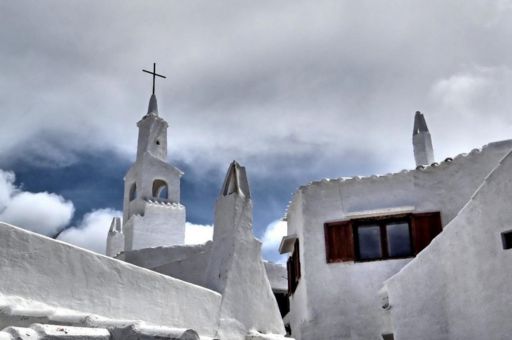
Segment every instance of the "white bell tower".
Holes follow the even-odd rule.
[[[168,123],[159,116],[157,101],[154,91],[155,76],[164,77],[155,73],[155,63],[153,72],[144,71],[153,75],[153,93],[150,99],[147,112],[137,124],[139,129],[136,162],[129,169],[124,179],[123,225],[122,229],[124,236],[124,251],[154,247],[184,244],[186,212],[185,208],[180,202],[180,179],[183,174],[179,169],[167,163],[167,133]]]

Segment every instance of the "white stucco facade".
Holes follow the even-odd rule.
[[[444,229],[442,233],[421,253],[398,273],[386,281],[384,292],[389,298],[389,315],[395,339],[401,340],[414,339],[509,339],[512,332],[512,297],[509,290],[509,286],[512,279],[512,249],[504,249],[502,234],[512,230],[510,222],[512,214],[509,204],[512,200],[512,154],[508,153],[504,158],[485,179],[468,202]]]
[[[378,294],[384,283],[410,262],[413,258],[363,262],[350,262],[327,263],[324,229],[325,222],[349,220],[356,217],[386,215],[402,210],[413,213],[440,211],[443,226],[453,220],[485,179],[512,147],[512,140],[490,144],[479,150],[447,160],[438,165],[382,176],[317,181],[302,187],[295,193],[287,211],[288,234],[298,237],[300,248],[301,277],[295,292],[290,296],[290,312],[286,319],[290,324],[293,336],[298,339],[380,339],[387,331],[389,321],[382,309],[382,296]],[[406,336],[401,339],[418,339],[413,336]]]
[[[233,161],[228,171],[221,193],[216,203],[214,231],[211,254],[206,272],[206,287],[222,294],[221,318],[219,328],[221,337],[228,339],[239,337],[242,331],[232,331],[236,329],[253,329],[265,333],[273,333],[277,335],[284,335],[285,331],[279,310],[271,288],[261,256],[261,242],[255,239],[252,232],[252,204],[245,169]]]

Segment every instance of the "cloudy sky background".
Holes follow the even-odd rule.
[[[432,134],[436,158],[440,160],[491,142],[512,137],[512,43],[512,0],[355,1],[122,1],[5,1],[0,3],[0,120],[0,219],[49,235],[69,227],[60,237],[72,242],[88,240],[84,246],[101,251],[110,218],[120,212],[122,199],[122,177],[135,157],[137,132],[135,124],[146,111],[152,79],[140,71],[155,62],[168,79],[156,81],[161,116],[169,121],[169,160],[186,172],[181,186],[190,224],[189,242],[201,241],[213,216],[213,205],[229,162],[235,159],[247,167],[255,208],[255,234],[264,241],[265,257],[276,260],[274,249],[283,227],[279,220],[295,187],[318,178],[386,173],[414,167],[411,138],[414,111],[423,111]]]

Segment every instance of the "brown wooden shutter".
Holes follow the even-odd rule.
[[[292,261],[292,257],[289,257],[287,263],[288,284],[288,293],[290,296],[293,292],[292,290],[293,282],[293,278]]]
[[[299,240],[297,239],[294,245],[294,249],[292,254],[289,258],[287,262],[288,282],[288,294],[290,295],[294,293],[299,282],[301,276],[300,259]]]
[[[422,250],[429,245],[433,238],[439,234],[442,230],[441,217],[440,212],[433,212],[431,213],[424,213],[416,214],[412,215],[412,231],[413,247],[415,255],[416,255]]]
[[[328,263],[347,261],[354,261],[354,243],[353,238],[352,225],[350,221],[341,222],[327,223],[324,226],[326,253],[326,259]]]
[[[295,279],[296,283],[298,284],[298,282],[301,276],[300,254],[299,246],[299,242],[298,238],[295,242],[293,256],[294,265]]]

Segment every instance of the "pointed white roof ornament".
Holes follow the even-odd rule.
[[[227,172],[221,192],[221,196],[228,196],[234,193],[236,193],[246,198],[250,198],[250,191],[245,169],[245,168],[235,161],[233,161],[230,166]]]
[[[413,132],[413,136],[418,134],[422,132],[429,132],[424,116],[420,111],[416,111],[415,115]]]
[[[122,229],[121,221],[119,217],[114,217],[112,220],[111,225],[109,231],[109,233],[121,233],[123,232]]]
[[[413,133],[413,148],[416,165],[417,167],[431,164],[435,162],[431,136],[427,126],[426,121],[424,115],[420,111],[416,111],[414,122]]]

